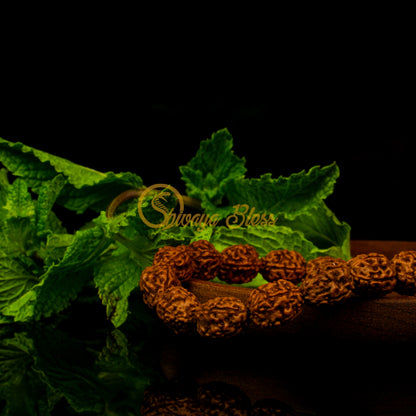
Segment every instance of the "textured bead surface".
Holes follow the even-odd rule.
[[[195,295],[181,286],[171,286],[165,290],[163,294],[159,297],[156,308],[157,315],[163,322],[175,332],[178,333],[190,331],[196,322],[197,313],[200,305],[200,303]]]
[[[272,250],[265,256],[261,260],[260,272],[266,281],[274,282],[280,279],[288,280],[298,284],[304,276],[306,271],[306,262],[301,254],[292,250],[283,249],[279,250]]]
[[[395,290],[402,294],[413,295],[416,293],[416,251],[412,250],[407,250],[399,253],[394,256],[391,262],[395,266],[396,270],[397,284]]]
[[[204,280],[209,280],[213,279],[217,276],[221,263],[221,255],[215,248],[213,244],[205,240],[199,240],[189,244],[188,249],[194,263],[194,273],[193,277]]]
[[[291,282],[282,279],[275,282],[262,285],[257,288],[252,290],[247,302],[251,321],[258,326],[263,327],[268,327],[279,326],[283,323],[293,319],[302,311],[303,300],[299,288]]]
[[[163,294],[164,290],[171,286],[180,286],[180,281],[176,277],[171,267],[167,265],[161,265],[150,266],[144,269],[140,278],[139,287],[143,294],[143,299],[146,305],[152,308],[155,307],[159,296]]]
[[[353,291],[354,287],[353,280],[346,261],[342,259],[327,256],[314,259],[308,262],[306,269],[306,276],[303,280],[300,287],[305,300],[316,305],[332,305],[348,299],[354,295]]]
[[[164,264],[169,264],[172,268],[177,278],[181,281],[185,281],[191,278],[194,272],[194,264],[186,245],[180,245],[175,247],[169,246],[165,246],[160,248],[155,255],[153,261],[153,265]]]
[[[222,262],[219,271],[218,277],[222,280],[228,283],[233,283],[240,284],[249,282],[254,279],[259,271],[260,263],[258,252],[252,246],[240,244],[238,245],[231,246],[223,250],[221,254],[222,258]]]
[[[213,338],[221,338],[236,335],[240,333],[247,318],[247,309],[243,302],[237,298],[233,297],[216,297],[202,304],[199,309],[197,321],[197,331],[201,336]]]
[[[355,290],[360,294],[375,295],[382,295],[390,292],[395,288],[396,282],[396,274],[394,266],[385,255],[378,253],[371,253],[367,254],[361,254],[354,257],[347,262],[354,281]]]
[[[207,416],[216,416],[220,415],[227,416],[250,416],[251,405],[250,400],[244,392],[235,386],[223,382],[215,381],[199,386],[197,392],[198,402],[205,411],[203,414]]]

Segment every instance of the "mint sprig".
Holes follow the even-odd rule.
[[[208,239],[220,250],[233,244],[252,244],[262,256],[272,249],[286,248],[297,250],[308,260],[320,255],[349,258],[350,225],[338,220],[324,201],[333,191],[340,172],[336,163],[276,178],[267,173],[257,178],[246,177],[245,158],[234,155],[232,135],[224,128],[202,142],[194,157],[185,165],[179,168],[188,196],[198,203],[205,214],[218,216],[223,220],[215,226],[191,226],[154,229],[144,224],[137,212],[137,200],[127,204],[114,215],[105,215],[111,201],[124,191],[144,187],[141,178],[134,173],[100,172],[22,144],[0,139],[0,161],[4,167],[0,171],[0,323],[33,321],[56,315],[80,300],[80,295],[84,287],[94,288],[113,325],[118,328],[127,320],[130,313],[129,299],[137,294],[141,271],[150,264],[157,249],[164,245],[188,244],[199,239]],[[245,216],[251,213],[271,215],[276,219],[273,224],[252,226],[249,220],[236,229],[227,228],[225,219],[234,213],[237,205],[250,207]],[[96,211],[96,219],[69,233],[53,210],[57,204],[79,214],[89,210]],[[142,207],[146,216],[157,224],[162,220],[152,207],[150,194]],[[249,286],[265,283],[259,275]],[[175,200],[168,200],[169,210],[175,205]]]

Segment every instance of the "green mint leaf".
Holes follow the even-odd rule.
[[[264,212],[273,214],[277,217],[283,217],[288,219],[292,219],[301,214],[308,211],[314,207],[333,192],[334,185],[339,175],[339,167],[334,163],[324,167],[314,166],[307,172],[303,171],[293,174],[288,177],[279,177],[275,179],[269,174],[262,175],[260,178],[251,178],[253,179],[240,178],[228,181],[224,188],[225,195],[230,206],[228,213],[233,212],[232,206],[239,204],[244,204],[249,205],[250,209],[255,208],[256,212]]]
[[[68,247],[72,244],[75,237],[74,234],[61,233],[57,233],[48,235],[46,243],[43,249],[40,253],[44,262],[44,266],[46,270],[51,266],[60,262],[62,259]]]
[[[10,186],[7,175],[7,171],[5,168],[1,168],[3,169],[0,169],[0,221],[1,221],[6,218],[7,214],[7,210],[4,207],[7,201],[8,195],[8,190]]]
[[[21,257],[30,256],[34,243],[33,228],[33,224],[29,218],[12,218],[5,221],[0,222],[0,251],[1,255],[12,257]]]
[[[77,295],[86,283],[92,279],[92,268],[94,263],[101,254],[107,249],[111,242],[105,235],[103,230],[99,227],[95,227],[77,231],[71,244],[67,247],[61,260],[57,264],[52,264],[44,274],[40,278],[40,282],[32,287],[30,291],[3,309],[3,315],[13,317],[15,321],[21,321],[38,320],[43,317],[47,317],[64,309],[75,299]]]
[[[224,192],[224,188],[229,181],[233,179],[242,178],[246,172],[245,163],[245,158],[240,158],[234,154],[232,149],[233,145],[233,138],[226,128],[213,134],[210,139],[205,140],[201,142],[200,147],[195,156],[186,165],[179,168],[186,186],[186,191],[189,196],[196,198],[202,201],[202,207],[205,208],[220,205]]]
[[[282,226],[251,226],[232,229],[223,226],[216,227],[210,240],[220,252],[227,247],[238,244],[250,244],[256,249],[260,256],[265,256],[269,251],[286,248],[297,251],[303,255],[308,260],[317,256],[314,254],[319,250],[313,243],[306,239],[302,232],[295,231],[288,227]]]
[[[62,229],[59,222],[56,217],[52,212],[53,205],[66,183],[66,178],[62,175],[57,175],[50,181],[43,183],[39,191],[39,193],[35,208],[35,232],[38,237],[43,237],[48,234],[61,231]]]
[[[109,257],[97,263],[94,269],[94,281],[103,304],[106,306],[107,316],[116,328],[124,323],[128,316],[128,299],[132,291],[137,288],[142,270],[149,264],[141,257],[136,257],[130,251],[125,248],[121,247]]]
[[[0,314],[9,305],[17,300],[30,290],[33,286],[39,282],[39,278],[34,275],[28,266],[21,262],[18,258],[14,258],[0,255]]]
[[[128,189],[144,186],[141,177],[129,172],[116,174],[112,172],[103,173],[77,164],[60,157],[30,147],[18,142],[14,143],[0,138],[0,161],[14,175],[25,179],[28,185],[33,191],[38,193],[43,183],[52,180],[57,174],[63,174],[67,182],[58,199],[58,203],[81,214],[89,208],[99,211],[105,209],[115,196]]]
[[[0,222],[0,314],[13,305],[24,303],[33,298],[33,294],[29,293],[33,287],[39,284],[42,280],[41,276],[44,272],[42,261],[42,252],[44,248],[44,243],[42,237],[54,231],[60,230],[58,221],[51,211],[53,203],[59,193],[62,184],[62,177],[57,176],[56,178],[43,185],[37,202],[33,200],[24,179],[17,179],[11,184],[5,184],[3,219]],[[2,322],[10,319],[2,315]],[[57,185],[59,181],[61,185]]]
[[[4,210],[6,211],[5,219],[14,218],[30,218],[34,217],[35,213],[35,205],[30,194],[26,181],[21,179],[17,179],[9,186],[8,191],[6,202],[4,206]]]
[[[350,233],[351,227],[345,222],[339,221],[335,215],[326,205],[322,200],[320,203],[310,210],[299,215],[294,220],[278,219],[277,224],[286,226],[303,233],[306,238],[314,243],[320,249],[331,249],[332,256],[342,258],[346,260],[350,259]]]

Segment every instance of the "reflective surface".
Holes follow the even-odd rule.
[[[103,319],[104,310],[96,304],[85,302],[74,307],[65,315],[29,326],[5,326],[0,329],[0,415],[126,415],[403,415],[416,415],[416,382],[412,376],[415,372],[414,343],[366,341],[362,339],[316,333],[312,329],[302,334],[244,335],[225,340],[205,340],[193,335],[185,336],[174,336],[148,313],[140,302],[132,301],[132,317],[119,329],[115,329]]]

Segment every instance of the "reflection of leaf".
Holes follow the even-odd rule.
[[[98,334],[91,333],[92,338],[87,342],[57,329],[42,325],[30,329],[26,332],[18,332],[11,336],[9,331],[3,333],[3,338],[0,342],[0,416],[48,416],[59,414],[55,408],[59,401],[59,411],[65,407],[69,414],[140,416],[139,410],[144,391],[149,385],[161,379],[153,357],[155,349],[146,348],[146,343],[136,340],[132,345],[124,333],[115,330],[107,336],[106,344],[102,346],[102,337],[95,338]]]
[[[34,343],[34,350],[32,351],[34,358],[34,367],[39,375],[41,380],[50,388],[54,391],[59,391],[75,411],[80,412],[89,411],[102,414],[105,406],[105,391],[94,369],[94,363],[95,355],[88,351],[83,343],[75,339],[60,331],[52,330],[42,327],[42,330],[33,335]]]
[[[33,369],[34,358],[31,354],[33,350],[33,344],[31,339],[24,333],[18,333],[12,338],[7,338],[0,341],[0,399],[3,399],[4,408],[1,415],[16,416],[50,416],[49,405],[54,405],[56,400],[57,396],[48,392],[48,388],[40,381],[37,374]]]
[[[119,416],[126,415],[139,415],[140,404],[143,398],[144,390],[151,384],[161,380],[161,374],[155,370],[158,366],[152,346],[147,346],[147,342],[140,341],[133,344],[129,343],[128,339],[123,333],[118,330],[114,330],[107,338],[107,345],[102,351],[96,364],[100,380],[104,383],[108,391],[107,406],[114,414]]]

